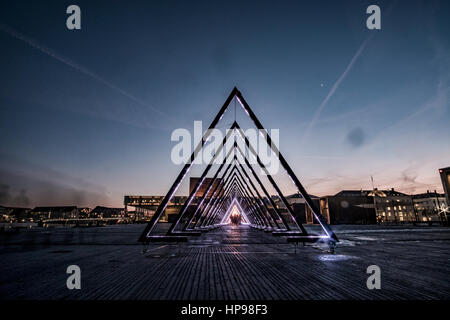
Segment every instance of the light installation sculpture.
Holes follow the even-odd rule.
[[[204,145],[208,141],[211,130],[207,130],[177,177],[150,220],[140,237],[139,241],[145,244],[152,242],[178,242],[187,241],[189,236],[198,236],[205,232],[222,226],[234,206],[238,205],[241,213],[245,213],[244,221],[248,222],[251,227],[271,233],[275,236],[286,236],[288,242],[306,242],[327,241],[331,249],[335,247],[338,239],[275,144],[268,133],[264,135],[267,144],[277,156],[279,161],[310,209],[316,222],[320,225],[325,235],[310,234],[296,217],[288,202],[273,178],[270,174],[241,128],[235,120],[230,129],[186,200],[166,234],[162,235],[154,233],[155,226]],[[267,179],[276,192],[287,211],[286,216],[281,213],[271,196],[251,165],[248,157],[235,141],[232,148],[227,152],[225,159],[230,161],[223,161],[206,187],[205,191],[198,201],[195,211],[189,215],[188,210],[197,192],[203,184],[218,155],[229,140],[231,133],[243,140],[245,147],[256,159],[258,165],[264,172]],[[264,130],[264,128],[240,92],[235,86],[209,127],[209,129],[214,129],[222,118],[229,106],[232,99],[236,99],[250,118],[258,130]],[[257,184],[263,194],[259,193]],[[238,156],[244,160],[238,161]]]

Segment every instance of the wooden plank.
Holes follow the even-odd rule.
[[[74,228],[29,230],[16,234],[0,235],[0,299],[9,299],[195,299],[284,299],[450,299],[449,266],[450,230],[445,228],[394,228],[374,226],[338,226],[334,227],[341,241],[334,255],[327,253],[327,245],[319,243],[298,247],[295,255],[293,244],[286,243],[286,237],[274,237],[269,233],[247,227],[229,227],[216,229],[183,243],[150,243],[147,254],[141,254],[142,246],[134,241],[142,230],[142,225],[128,225],[99,228],[73,229]],[[82,290],[68,290],[65,285],[67,277],[66,267],[76,263],[82,270]],[[366,268],[373,264],[380,266],[382,273],[382,290],[368,290],[366,286],[367,275]],[[308,232],[316,231],[313,225]]]

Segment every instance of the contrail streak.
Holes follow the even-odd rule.
[[[0,29],[11,36],[22,41],[26,43],[32,47],[40,51],[74,69],[88,76],[112,89],[116,91],[138,104],[144,107],[148,108],[157,113],[164,116],[168,116],[166,114],[159,110],[149,105],[120,88],[113,84],[109,82],[100,76],[83,66],[55,52],[49,48],[42,45],[38,43],[34,40],[24,35],[5,25],[0,24]]]
[[[357,51],[354,55],[344,71],[338,79],[334,84],[326,97],[317,109],[311,121],[306,129],[305,133],[302,139],[302,143],[306,141],[309,136],[312,129],[317,122],[324,108],[344,80],[363,51],[369,41],[373,37],[371,35],[365,39]]]
[[[318,120],[320,116],[323,109],[330,99],[334,94],[353,66],[363,51],[367,44],[373,37],[375,33],[371,32],[369,36],[365,39],[353,57],[343,73],[338,79],[332,87],[328,94],[321,104],[317,109],[313,117],[306,130],[301,142],[303,144],[309,136],[312,129]],[[393,10],[396,6],[399,0],[395,0],[387,10],[385,16],[386,18],[389,17]]]

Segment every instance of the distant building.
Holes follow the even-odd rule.
[[[31,213],[31,208],[11,207],[6,207],[0,206],[0,221],[3,222],[33,222],[33,217]]]
[[[446,199],[447,207],[443,209],[447,224],[448,226],[450,223],[450,167],[445,168],[439,169],[439,171],[441,178]]]
[[[35,220],[58,219],[79,218],[79,212],[77,206],[57,206],[55,207],[38,207],[34,208],[31,212],[32,215]]]
[[[112,208],[100,206],[96,206],[89,214],[90,218],[118,218],[123,217],[125,216],[125,212],[124,208]]]
[[[373,224],[377,222],[377,217],[373,198],[369,196],[369,191],[357,190],[343,190],[333,196],[320,197],[320,210],[322,215],[328,218],[329,224]]]
[[[213,178],[204,178],[204,180],[198,191],[196,192],[195,197],[199,198],[203,196],[208,186],[211,182]],[[190,178],[190,182],[189,193],[190,193],[194,190],[195,186],[198,182],[200,178],[198,177],[192,177]],[[217,179],[216,179],[212,187],[208,196],[209,197],[211,196],[214,189],[220,183],[221,179],[219,178]]]
[[[311,210],[303,197],[300,193],[296,193],[285,197],[292,210],[297,221],[301,222],[303,224],[311,224],[318,223],[314,218]],[[309,195],[311,199],[318,209],[320,208],[320,201],[319,197],[313,195]],[[328,223],[330,223],[329,217],[326,213],[322,215],[327,219]],[[281,201],[277,196],[277,206]]]
[[[82,207],[84,208],[78,208],[79,213],[79,217],[82,218],[88,218],[91,211],[91,209],[87,207]]]
[[[410,195],[397,191],[393,188],[388,190],[380,190],[376,189],[370,190],[343,190],[334,195],[319,197],[310,194],[311,199],[329,224],[366,224],[385,223],[389,224],[412,223],[443,223],[448,222],[448,217],[442,207],[448,208],[448,203],[443,194],[429,192],[416,195]],[[125,214],[135,220],[149,220],[162,201],[163,196],[136,196],[130,195],[124,197]],[[308,205],[300,194],[296,193],[285,197],[296,219],[303,224],[313,224],[317,223]],[[187,196],[175,196],[169,203],[159,221],[170,222],[178,213],[186,200]],[[271,195],[276,207],[286,220],[291,223],[290,216],[278,195]],[[187,216],[195,211],[197,196],[187,211]],[[274,210],[268,199],[264,196],[263,200],[270,211]]]
[[[414,222],[419,222],[420,220],[417,215],[414,208],[412,196],[399,192],[393,189],[387,190],[379,190],[375,188],[374,190],[368,191],[368,196],[372,197],[375,208],[378,223],[391,223]]]
[[[285,197],[287,201],[289,204],[300,203],[305,203],[305,199],[303,197],[300,193],[296,193]],[[319,197],[309,194],[311,195],[309,195],[311,199],[318,199]]]
[[[441,178],[446,199],[447,204],[450,205],[450,167],[445,168],[439,169],[439,171]]]
[[[161,202],[164,197],[162,196],[153,196],[131,195],[125,195],[124,198],[124,205],[125,215],[135,220],[147,220],[151,218]],[[169,221],[169,215],[173,215],[176,214],[187,199],[187,196],[174,196],[168,204],[165,210],[160,219],[161,222],[165,222]]]
[[[344,190],[333,196],[322,197],[320,200],[320,207],[323,215],[328,215],[331,224],[350,224],[385,223],[431,223],[436,222],[443,223],[448,220],[442,217],[442,205],[447,205],[444,196],[440,194],[429,192],[422,194],[414,195],[410,195],[397,191],[393,188],[389,190],[379,190],[375,188],[374,190]]]
[[[448,220],[448,211],[447,213],[448,204],[446,199],[445,194],[440,194],[435,191],[433,192],[428,191],[422,194],[417,194],[413,196],[414,208],[418,216],[419,220],[426,222],[439,222],[445,225]]]

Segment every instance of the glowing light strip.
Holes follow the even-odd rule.
[[[226,224],[225,222],[228,218],[229,217],[234,206],[235,205],[237,205],[239,211],[243,217],[245,221],[247,221],[246,225],[247,224],[250,224],[250,221],[244,211],[235,197],[229,207],[226,214],[224,216],[221,220],[220,224]]]

